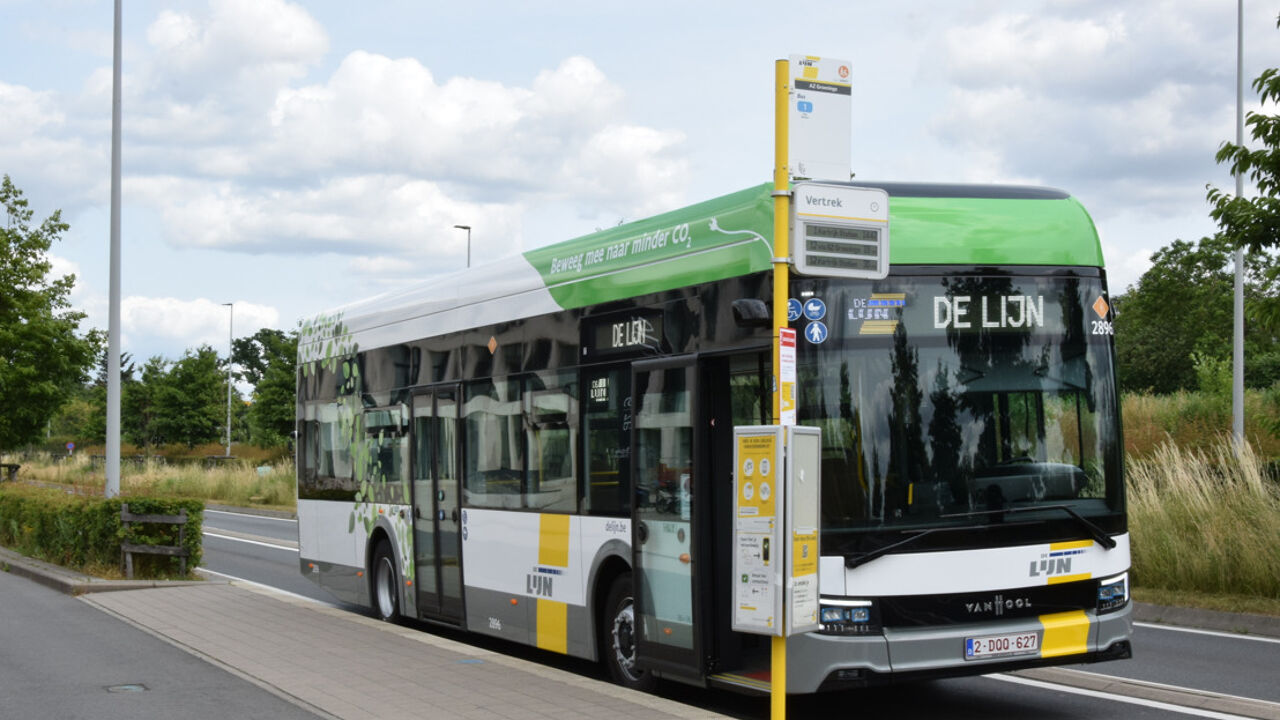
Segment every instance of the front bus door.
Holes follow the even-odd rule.
[[[695,597],[695,574],[700,550],[694,542],[695,467],[696,363],[693,357],[634,363],[633,368],[633,480],[635,488],[633,508],[633,541],[638,664],[647,668],[670,673],[699,675],[702,670],[699,661],[701,651]]]
[[[461,623],[463,616],[460,540],[460,501],[458,463],[458,396],[456,388],[451,387],[416,394],[413,399],[413,532],[418,612],[425,617]]]

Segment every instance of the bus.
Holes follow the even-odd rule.
[[[773,423],[773,186],[765,184],[427,281],[329,311],[303,323],[299,347],[297,453],[300,572],[341,600],[366,606],[379,618],[424,620],[603,663],[618,683],[647,690],[658,678],[758,692],[769,690],[770,638],[733,631],[733,428]],[[821,430],[820,629],[787,638],[787,691],[809,693],[898,681],[1130,657],[1129,553],[1111,308],[1099,239],[1086,209],[1068,193],[1041,187],[849,182],[887,192],[892,240],[883,280],[789,274],[789,325],[796,330],[796,422]]]

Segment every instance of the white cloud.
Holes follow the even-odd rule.
[[[277,328],[280,318],[276,308],[243,301],[235,301],[233,310],[220,303],[204,298],[185,300],[169,297],[148,297],[133,296],[122,299],[121,308],[122,346],[127,353],[134,347],[151,347],[158,340],[171,341],[164,344],[192,349],[204,345],[209,345],[222,355],[226,353],[229,331],[236,337],[250,336],[262,328]],[[234,329],[230,326],[234,312]]]

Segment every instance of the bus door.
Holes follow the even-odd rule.
[[[695,572],[699,558],[693,525],[695,476],[696,361],[694,357],[637,362],[632,366],[633,418],[632,478],[635,490],[632,512],[637,648],[637,661],[644,667],[673,673],[701,675],[701,651],[695,598]]]
[[[415,394],[413,400],[413,528],[417,605],[421,616],[461,623],[463,618],[461,562],[458,391],[454,386]]]

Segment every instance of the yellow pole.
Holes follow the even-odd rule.
[[[775,66],[775,161],[773,194],[774,202],[774,213],[773,354],[774,393],[773,398],[773,423],[781,422],[782,394],[780,330],[787,326],[789,229],[789,173],[788,168],[789,60],[777,60]],[[773,636],[772,641],[771,668],[771,720],[784,720],[786,715],[786,636]],[[785,618],[779,618],[780,627],[786,630]]]

